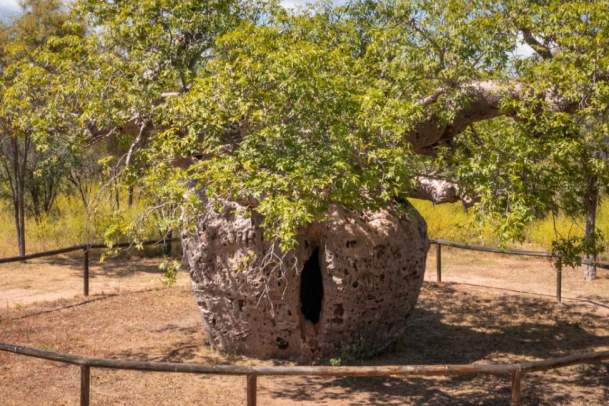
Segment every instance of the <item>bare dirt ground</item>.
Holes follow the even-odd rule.
[[[442,281],[495,288],[501,291],[519,293],[532,293],[542,296],[555,297],[556,287],[556,275],[550,261],[543,259],[474,252],[443,247],[442,254]],[[71,256],[59,256],[32,260],[25,263],[0,264],[0,308],[17,307],[37,302],[82,296],[82,257],[79,253]],[[98,256],[92,256],[90,263],[90,293],[96,294],[157,288],[165,286],[158,264],[162,261],[158,258],[124,255],[119,257],[107,259],[101,264]],[[563,274],[563,299],[578,298],[609,307],[609,271],[598,269],[598,279],[591,283],[583,280],[581,269],[564,269]],[[429,252],[425,280],[436,281],[435,247],[431,247]],[[185,286],[189,284],[188,275],[182,272],[178,277],[178,285]]]
[[[443,247],[442,252],[442,281],[496,288],[505,292],[522,293],[534,293],[541,296],[556,297],[556,273],[550,261],[546,259],[488,253],[483,253]],[[584,282],[582,269],[578,268],[574,269],[567,268],[562,271],[562,295],[564,300],[575,299],[581,299],[589,301],[605,306],[609,306],[609,270],[598,269],[598,278],[592,282]],[[435,246],[429,250],[425,279],[429,281],[436,281],[436,265]]]
[[[582,303],[559,305],[550,300],[493,292],[480,288],[426,283],[417,309],[411,320],[411,328],[393,352],[364,361],[368,364],[460,363],[539,359],[591,348],[609,349],[608,311]],[[181,362],[255,364],[270,365],[271,361],[261,361],[240,357],[224,357],[209,348],[193,298],[187,288],[167,288],[149,291],[125,293],[114,296],[97,296],[84,301],[67,300],[9,310],[2,313],[0,340],[44,349],[99,357]],[[450,379],[353,378],[347,379],[309,378],[260,378],[259,405],[330,405],[426,404],[437,405],[470,404],[483,405],[506,404],[510,393],[508,379],[481,376]],[[243,378],[94,370],[92,377],[92,402],[97,405],[169,405],[176,404],[243,405],[245,395]],[[9,354],[0,354],[0,398],[3,405],[46,404],[69,405],[78,403],[79,383],[78,368]],[[524,384],[525,404],[603,405],[609,401],[609,367],[600,365],[572,367],[544,374],[527,374]]]
[[[83,258],[79,252],[73,255],[66,255],[30,260],[25,263],[0,264],[0,307],[17,307],[37,302],[55,300],[65,298],[72,298],[83,294]],[[141,290],[155,288],[164,287],[163,273],[159,270],[160,258],[123,255],[100,262],[99,252],[90,256],[90,293],[95,294],[114,294],[123,291]],[[179,284],[188,283],[187,276],[184,272],[179,275]]]
[[[581,272],[565,272],[565,296],[584,298],[591,301],[570,301],[558,306],[552,297],[516,293],[520,290],[554,295],[554,273],[546,261],[465,252],[443,249],[443,285],[426,282],[408,332],[392,352],[359,362],[365,364],[432,364],[536,360],[590,349],[609,350],[609,274],[601,270],[599,280],[591,284],[580,282]],[[28,294],[0,308],[0,341],[95,357],[216,364],[264,365],[281,364],[240,357],[226,357],[213,351],[207,344],[199,313],[188,287],[188,277],[181,273],[177,287],[164,288],[154,259],[135,259],[93,269],[92,292],[99,294],[86,299],[77,296],[81,290],[80,260],[68,258],[69,264],[27,264],[8,269],[0,268],[0,300],[5,301],[5,293],[24,288]],[[263,378],[259,379],[259,405],[396,405],[400,404],[451,405],[485,405],[508,404],[510,391],[508,378],[479,376],[458,378]],[[245,378],[96,370],[92,372],[92,405],[172,405],[176,404],[243,405],[245,400]],[[8,354],[0,353],[0,405],[78,405],[79,368]],[[571,367],[551,372],[526,375],[523,383],[525,404],[572,405],[609,405],[609,365]],[[426,279],[435,280],[435,263],[432,249]],[[51,299],[50,294],[63,295],[66,299],[30,304],[38,298]],[[498,289],[471,286],[487,284]]]

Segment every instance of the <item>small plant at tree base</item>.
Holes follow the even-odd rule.
[[[179,261],[170,259],[166,259],[159,265],[159,269],[164,272],[162,278],[165,285],[169,287],[175,285],[177,281],[177,273],[180,269],[180,265]]]
[[[341,366],[342,364],[342,360],[339,356],[338,358],[332,358],[329,360],[329,364],[332,366]]]

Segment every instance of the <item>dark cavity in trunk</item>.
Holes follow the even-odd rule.
[[[300,293],[301,310],[305,318],[315,324],[319,322],[322,305],[323,295],[323,283],[319,259],[319,248],[316,248],[313,252],[309,259],[305,262],[301,276]]]

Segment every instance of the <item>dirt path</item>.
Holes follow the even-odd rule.
[[[81,296],[83,291],[83,270],[82,257],[76,256],[57,256],[28,261],[27,263],[0,264],[0,307],[17,307],[43,301],[50,301]],[[90,293],[95,294],[110,294],[124,291],[143,290],[164,287],[163,275],[158,266],[162,259],[123,255],[117,258],[113,258],[100,262],[98,257],[92,256],[90,263]],[[178,276],[178,285],[183,286],[188,284],[188,275],[182,271]]]
[[[443,247],[443,281],[498,288],[515,293],[528,292],[555,297],[556,275],[551,265],[546,259],[540,259],[473,252]],[[82,295],[82,257],[57,256],[23,263],[0,265],[0,307],[9,307],[25,305],[41,301],[69,298]],[[91,258],[91,269],[90,292],[95,294],[158,288],[164,286],[162,275],[158,268],[161,259],[155,258],[129,257],[124,256],[99,263],[98,258]],[[563,298],[583,298],[609,307],[609,270],[598,270],[599,278],[593,282],[584,282],[580,269],[574,270],[568,269],[563,272]],[[425,280],[436,281],[435,248],[431,247],[428,257]],[[185,287],[189,284],[187,273],[179,273],[178,284]]]
[[[443,247],[442,252],[442,278],[443,282],[449,282],[496,288],[505,292],[520,293],[527,292],[554,298],[556,294],[556,274],[550,262],[544,259],[475,252]],[[568,268],[563,271],[562,285],[563,299],[575,298],[587,300],[609,307],[609,271],[598,269],[598,279],[592,282],[583,281],[583,271],[579,269],[572,269]],[[436,265],[435,246],[429,250],[425,280],[430,281],[436,281]]]
[[[606,310],[581,303],[558,305],[549,299],[528,297],[461,285],[425,283],[417,309],[411,319],[411,327],[393,352],[364,361],[369,364],[466,363],[540,359],[591,348],[609,349],[609,315]],[[225,363],[270,365],[280,363],[237,357],[225,357],[209,349],[203,332],[199,312],[188,289],[176,287],[102,297],[93,297],[84,303],[80,300],[65,300],[0,311],[0,341],[52,350],[99,357],[215,364]],[[259,405],[399,405],[403,404],[452,405],[458,404],[484,405],[507,404],[510,392],[508,379],[482,376],[450,379],[352,378],[348,379],[302,378],[260,378]],[[243,405],[245,395],[243,378],[94,370],[92,376],[92,402],[96,405]],[[78,368],[13,355],[0,353],[0,397],[2,405],[78,405],[79,381]],[[524,383],[524,404],[601,405],[609,403],[609,369],[607,365],[573,367],[545,374],[527,374]]]

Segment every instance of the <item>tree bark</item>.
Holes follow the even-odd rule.
[[[587,182],[586,193],[584,197],[584,204],[586,215],[584,240],[587,242],[592,242],[591,247],[595,248],[596,244],[595,238],[597,209],[598,205],[599,195],[598,180],[596,176],[589,176]],[[584,279],[587,281],[595,280],[597,275],[596,263],[597,259],[597,254],[594,248],[593,250],[585,253],[584,256]]]
[[[472,206],[477,200],[475,197],[466,196],[462,194],[457,184],[446,180],[425,176],[417,176],[416,181],[415,190],[410,197],[432,201],[435,204],[462,202],[465,208]]]
[[[14,136],[11,141],[12,152],[12,162],[14,178],[14,187],[12,187],[12,196],[15,221],[15,226],[19,255],[24,256],[26,252],[25,221],[25,177],[28,155],[27,151],[29,147],[29,137],[25,136],[23,152],[22,154],[19,147],[19,140]]]
[[[128,207],[132,207],[134,199],[134,188],[131,184],[128,188],[128,203],[127,201]]]
[[[477,122],[505,115],[514,115],[515,112],[505,110],[501,108],[502,101],[509,99],[525,100],[531,96],[543,101],[548,110],[559,112],[571,112],[578,108],[577,104],[560,96],[552,90],[534,93],[532,89],[525,84],[514,81],[502,80],[478,80],[459,84],[452,87],[440,88],[418,102],[422,108],[431,107],[445,96],[457,91],[466,96],[467,103],[461,103],[461,107],[455,110],[450,121],[442,120],[439,113],[432,113],[418,123],[406,137],[412,144],[415,152],[422,154],[431,155],[437,146],[446,144],[471,124]]]

